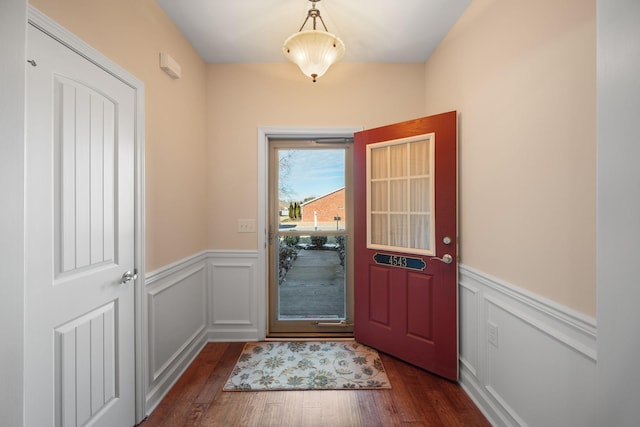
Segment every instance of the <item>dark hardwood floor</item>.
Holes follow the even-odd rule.
[[[262,426],[295,427],[318,426],[327,427],[362,426],[489,426],[488,421],[458,384],[443,379],[384,354],[380,355],[392,385],[392,390],[285,391],[249,392],[223,392],[222,388],[245,343],[208,343],[202,351],[149,417],[139,427],[170,426]]]

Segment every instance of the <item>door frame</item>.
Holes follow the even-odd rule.
[[[257,287],[258,323],[259,340],[265,340],[267,333],[268,305],[268,268],[267,264],[268,256],[268,223],[269,201],[268,195],[269,185],[269,139],[309,139],[326,137],[345,138],[351,138],[354,132],[363,130],[363,126],[343,127],[267,127],[258,127],[257,143],[258,147],[258,173],[257,177],[258,195],[258,250]]]
[[[146,391],[148,362],[147,357],[147,332],[146,312],[144,301],[145,263],[144,214],[144,83],[119,66],[95,49],[34,7],[29,4],[28,9],[28,24],[37,28],[132,88],[135,92],[135,109],[134,178],[135,182],[134,197],[134,248],[135,264],[138,276],[134,284],[134,329],[135,341],[134,345],[135,361],[135,422],[139,424],[146,416]]]

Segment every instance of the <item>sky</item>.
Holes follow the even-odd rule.
[[[308,197],[318,197],[340,188],[344,186],[344,174],[345,164],[344,159],[345,151],[341,149],[318,149],[312,150],[300,149],[296,150],[280,150],[280,176],[281,200],[301,202]],[[290,195],[283,194],[282,187],[290,189]]]

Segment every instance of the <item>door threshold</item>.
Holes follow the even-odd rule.
[[[354,333],[274,333],[269,335],[265,339],[265,341],[288,341],[292,340],[301,341],[330,340],[339,341],[350,341],[354,340]]]

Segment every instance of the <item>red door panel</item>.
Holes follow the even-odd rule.
[[[407,279],[407,333],[415,339],[421,339],[429,342],[433,342],[433,322],[432,318],[433,314],[433,282],[431,277],[423,274],[418,274],[410,272]]]
[[[446,378],[458,380],[457,291],[457,228],[456,111],[355,133],[354,167],[355,193],[354,199],[355,219],[354,235],[355,271],[355,338],[361,342]],[[433,168],[430,172],[434,194],[431,215],[436,215],[433,227],[434,246],[430,255],[411,253],[396,247],[392,250],[367,246],[367,165],[366,153],[368,145],[410,137],[427,134],[434,145]],[[446,254],[452,258],[450,264],[441,261]]]
[[[381,268],[377,266],[371,266],[371,283],[369,289],[369,313],[371,314],[370,321],[375,322],[383,326],[388,326],[391,324],[390,319],[390,314],[391,310],[390,305],[390,278],[387,269]]]

